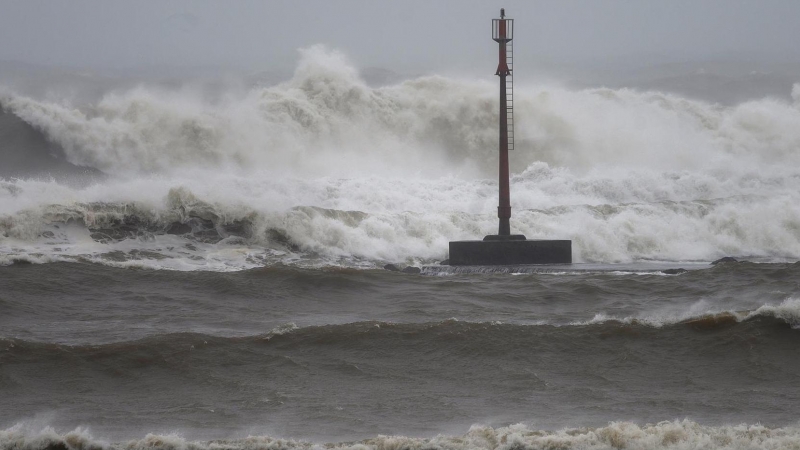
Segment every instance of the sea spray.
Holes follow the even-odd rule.
[[[363,450],[438,448],[455,450],[502,449],[523,449],[528,450],[562,448],[589,449],[639,448],[649,450],[670,449],[737,449],[742,448],[778,450],[795,448],[800,435],[798,427],[778,427],[772,428],[757,424],[744,424],[721,426],[708,426],[686,419],[642,425],[626,421],[612,422],[603,427],[566,428],[559,430],[538,430],[522,424],[494,428],[475,424],[462,436],[440,435],[429,438],[418,438],[399,435],[381,435],[355,442],[329,442],[322,444],[309,441],[257,435],[242,438],[209,441],[193,440],[177,434],[161,434],[151,433],[142,438],[113,443],[93,437],[89,431],[81,428],[61,434],[48,427],[37,434],[20,432],[16,427],[0,432],[0,446],[5,449],[40,450],[52,448],[65,448],[147,450],[189,449],[196,450],[250,450],[263,449],[286,450],[310,450],[314,449]]]
[[[107,180],[80,188],[34,179],[6,179],[0,187],[0,248],[11,260],[37,254],[60,260],[82,258],[102,263],[105,254],[126,255],[140,247],[166,258],[134,258],[153,267],[210,270],[236,270],[273,263],[378,267],[389,262],[431,263],[445,258],[449,240],[478,238],[496,229],[496,104],[492,80],[467,80],[431,75],[377,88],[369,87],[343,53],[318,46],[305,49],[292,80],[210,99],[190,89],[169,90],[147,86],[107,93],[98,103],[83,107],[3,93],[2,108],[18,116],[61,147],[70,163],[95,167],[110,174]],[[663,93],[605,89],[568,90],[563,87],[519,84],[517,98],[517,145],[512,157],[512,228],[530,238],[572,239],[575,262],[692,261],[735,255],[782,261],[800,258],[800,110],[797,105],[768,98],[725,107]],[[124,226],[128,233],[106,233]]]
[[[428,76],[385,87],[369,88],[343,54],[318,46],[305,49],[293,79],[275,86],[261,87],[212,101],[192,91],[145,87],[107,94],[95,105],[79,109],[70,105],[41,101],[8,93],[2,96],[3,106],[36,127],[65,148],[71,162],[119,174],[161,171],[172,173],[187,167],[225,167],[270,170],[302,177],[334,174],[360,177],[371,171],[403,176],[422,174],[437,177],[464,166],[480,169],[462,174],[484,177],[495,173],[496,110],[493,85],[487,80],[467,80]],[[751,165],[781,165],[798,161],[800,110],[794,105],[771,99],[754,100],[727,108],[665,93],[602,89],[569,90],[561,87],[522,84],[517,88],[519,148],[514,151],[513,172],[520,172],[536,161],[583,170],[599,166],[698,171],[730,170]]]

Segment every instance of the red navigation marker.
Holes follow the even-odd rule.
[[[499,140],[499,204],[497,213],[499,220],[498,234],[485,236],[482,241],[454,241],[449,243],[449,265],[507,265],[530,264],[570,264],[572,260],[570,240],[527,240],[525,236],[520,234],[512,235],[510,231],[511,208],[510,203],[510,190],[509,151],[514,149],[513,81],[513,19],[506,19],[504,9],[501,9],[501,18],[492,20],[492,39],[498,43],[498,64],[496,72],[500,79]]]
[[[501,8],[501,18],[492,20],[492,37],[498,44],[498,51],[499,59],[496,73],[500,78],[499,142],[499,200],[498,213],[499,223],[498,236],[510,236],[510,226],[509,222],[511,215],[509,179],[509,163],[508,159],[509,143],[509,135],[508,118],[510,114],[513,119],[513,77],[511,79],[513,63],[513,49],[512,45],[513,33],[513,19],[505,19],[505,10]]]

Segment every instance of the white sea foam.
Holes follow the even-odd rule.
[[[654,312],[642,315],[620,317],[603,313],[597,313],[589,320],[572,322],[568,325],[577,326],[594,325],[614,322],[628,324],[639,324],[658,328],[683,323],[691,323],[695,321],[706,319],[715,320],[730,319],[740,322],[761,317],[769,317],[779,319],[796,328],[800,326],[800,299],[790,296],[777,305],[773,304],[763,305],[751,310],[731,310],[712,307],[704,300],[698,301],[687,308]]]
[[[112,176],[105,182],[80,189],[36,180],[0,180],[0,252],[11,260],[39,254],[54,258],[82,258],[121,265],[97,255],[140,248],[166,256],[162,259],[134,258],[137,265],[182,270],[236,270],[274,262],[315,265],[340,264],[379,268],[385,261],[416,263],[445,259],[449,240],[479,238],[496,230],[496,113],[494,80],[468,80],[428,76],[381,88],[369,88],[343,54],[317,46],[304,50],[294,78],[282,84],[238,92],[211,101],[187,88],[170,91],[148,87],[106,94],[97,104],[83,107],[3,93],[0,103],[64,147],[69,162],[101,168]],[[765,99],[724,107],[662,93],[603,89],[568,90],[557,86],[517,85],[516,148],[512,155],[512,228],[530,238],[572,238],[575,262],[705,261],[728,255],[745,255],[777,260],[800,259],[800,113],[797,84],[792,93],[796,103]],[[84,233],[54,244],[41,234],[69,217],[89,228],[126,215],[137,214],[156,231],[123,243],[96,243]],[[246,238],[186,250],[185,243],[158,235],[158,229],[191,217],[204,217],[219,225],[245,221],[249,226]],[[272,229],[286,238],[290,247],[275,245]]]
[[[800,328],[800,298],[790,298],[777,305],[765,305],[760,307],[748,315],[747,318],[761,316],[774,317],[785,321],[795,328]]]
[[[300,328],[293,322],[289,322],[278,326],[272,329],[263,337],[266,341],[276,336],[281,336],[295,331]]]
[[[126,442],[112,443],[95,439],[87,430],[79,429],[59,435],[49,427],[37,434],[27,433],[16,427],[0,432],[0,449],[41,450],[61,444],[69,448],[107,448],[132,450],[203,449],[326,449],[359,450],[413,449],[430,448],[460,450],[497,449],[617,449],[626,448],[649,449],[768,449],[772,450],[795,449],[800,441],[800,427],[790,426],[773,428],[755,424],[707,426],[685,419],[643,425],[627,422],[612,422],[604,427],[565,428],[557,431],[537,430],[521,424],[495,428],[478,425],[472,426],[466,434],[461,436],[440,435],[432,438],[418,438],[402,436],[378,436],[358,442],[336,443],[314,443],[306,441],[259,436],[228,440],[217,440],[209,442],[191,440],[176,434],[165,435],[153,434]]]

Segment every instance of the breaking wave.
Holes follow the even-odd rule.
[[[11,404],[27,392],[56,392],[55,383],[72,399],[76,392],[86,393],[85,401],[68,402],[57,412],[65,417],[38,417],[0,432],[0,449],[21,449],[160,448],[215,449],[234,448],[620,448],[796,448],[799,436],[795,425],[777,429],[760,425],[707,426],[688,420],[643,425],[623,421],[595,427],[623,414],[649,421],[702,413],[705,402],[697,408],[699,394],[717,403],[715,425],[727,417],[740,417],[738,405],[753,405],[779,414],[757,416],[779,426],[795,409],[784,391],[737,386],[785,385],[796,377],[798,331],[788,325],[796,324],[797,301],[774,307],[761,307],[742,319],[732,313],[690,319],[659,327],[638,323],[607,322],[578,325],[527,325],[449,320],[424,323],[365,322],[299,327],[289,322],[261,335],[225,337],[196,333],[172,333],[113,343],[72,345],[0,337],[0,357]],[[436,437],[369,436],[377,430],[401,430],[392,417],[431,417],[433,427],[453,410],[470,421],[495,420],[492,425],[522,420],[529,424],[504,427],[473,426],[465,435],[440,435]],[[313,421],[322,403],[354,405],[360,402],[401,404],[389,417],[368,408],[343,413],[360,419],[357,433],[349,427],[343,438],[323,432]],[[104,416],[89,423],[70,419],[107,398],[114,398],[116,428],[104,429],[112,438],[97,438],[75,424],[104,427]],[[186,413],[202,411],[202,422],[185,422],[186,436],[160,428],[159,416],[170,423],[176,403]],[[613,399],[632,392],[647,405],[642,409],[608,407],[593,395],[592,382]],[[148,413],[160,414],[145,427],[128,419],[129,411],[118,406],[145,402]],[[284,404],[303,413],[290,414],[291,435],[275,435],[272,421],[286,420]],[[575,410],[601,411],[591,419],[574,418]],[[492,399],[494,409],[476,405],[475,396]],[[435,399],[468,397],[468,402],[440,404]],[[195,401],[169,395],[173,392],[194,392]],[[258,408],[238,409],[250,398],[258,399]],[[289,439],[293,436],[319,436],[320,442]],[[537,393],[521,403],[513,401],[522,393]],[[65,432],[41,424],[70,424]],[[290,387],[275,389],[275,380],[287,380]],[[680,386],[678,390],[652,389],[653,385]],[[537,421],[545,427],[570,425],[562,429],[535,429]],[[336,397],[332,403],[325,399],[335,385]],[[558,410],[558,422],[547,421],[553,410]],[[39,405],[51,405],[54,400],[46,396]],[[296,417],[311,417],[310,423],[298,422]],[[326,438],[362,440],[325,442]],[[430,432],[454,430],[445,425]],[[419,383],[424,377],[441,383]],[[245,438],[247,430],[261,430]]]
[[[0,179],[0,253],[6,261],[84,260],[182,270],[236,270],[273,263],[378,267],[387,261],[430,262],[445,259],[449,240],[480,238],[496,229],[496,95],[493,81],[426,76],[385,87],[371,88],[342,53],[317,46],[305,49],[293,78],[281,84],[232,92],[213,100],[189,88],[170,90],[147,86],[107,94],[90,106],[40,100],[6,92],[0,95],[0,107],[42,134],[25,145],[56,145],[45,150],[77,167],[88,167],[108,173],[108,178],[81,188],[28,177]],[[725,107],[663,93],[604,89],[571,90],[556,86],[520,85],[516,105],[517,141],[512,158],[512,228],[530,238],[572,238],[575,262],[706,261],[730,254],[783,261],[800,258],[800,107],[792,103],[767,98]]]
[[[676,315],[652,315],[618,318],[604,314],[598,314],[589,321],[571,323],[578,326],[602,324],[624,324],[655,327],[659,328],[678,324],[704,328],[711,328],[728,326],[738,323],[763,318],[775,319],[794,328],[800,328],[800,299],[794,298],[789,298],[777,305],[763,305],[754,310],[725,311],[711,312],[700,312],[688,310]]]
[[[87,345],[71,345],[17,339],[0,335],[0,349],[11,353],[22,352],[29,354],[61,352],[68,348],[70,353],[100,354],[126,361],[129,353],[150,352],[181,352],[210,344],[216,347],[236,347],[242,345],[260,345],[273,344],[283,348],[315,347],[319,342],[338,343],[346,346],[363,342],[366,337],[377,342],[384,342],[390,347],[402,341],[422,344],[446,336],[460,336],[466,346],[478,349],[487,343],[484,339],[491,335],[495,345],[512,347],[519,340],[544,339],[569,345],[572,340],[586,333],[604,335],[621,331],[625,333],[633,329],[674,339],[690,336],[694,330],[718,330],[739,327],[742,331],[760,329],[781,328],[800,329],[800,299],[789,298],[776,305],[763,305],[753,310],[688,312],[678,315],[662,314],[620,318],[599,314],[587,321],[565,322],[554,320],[517,321],[513,319],[507,323],[499,321],[483,322],[464,321],[453,318],[435,322],[405,323],[370,321],[298,327],[293,321],[279,325],[263,334],[244,336],[213,335],[196,333],[175,333],[151,335],[137,340]]]
[[[800,428],[795,426],[769,427],[758,424],[747,424],[716,426],[707,426],[687,419],[643,425],[624,421],[610,423],[602,427],[569,427],[558,430],[540,430],[521,424],[495,428],[481,425],[473,425],[466,434],[459,436],[440,435],[432,438],[421,438],[382,435],[356,442],[339,442],[321,443],[264,436],[250,436],[239,439],[204,441],[195,441],[177,434],[148,434],[144,437],[123,442],[111,443],[96,438],[87,430],[79,428],[65,433],[59,433],[49,427],[37,432],[26,431],[24,426],[18,425],[0,432],[0,448],[25,450],[86,449],[166,450],[171,449],[213,450],[286,449],[331,449],[354,450],[419,449],[424,448],[462,450],[489,449],[620,449],[624,448],[655,449],[667,448],[680,449],[710,448],[721,449],[795,449],[800,438]]]

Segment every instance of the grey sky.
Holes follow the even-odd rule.
[[[516,50],[528,60],[585,61],[641,55],[674,60],[742,55],[794,62],[800,61],[800,0],[590,1],[559,0],[521,1],[470,0],[338,1],[312,0],[280,1],[132,1],[83,0],[61,1],[26,0],[22,1],[0,0],[0,60],[80,67],[126,68],[153,65],[202,65],[252,69],[291,68],[297,57],[296,48],[322,42],[351,56],[359,66],[377,66],[400,70],[480,68],[488,64],[485,56],[494,52],[490,38],[490,19],[497,16],[502,5],[516,22]]]

